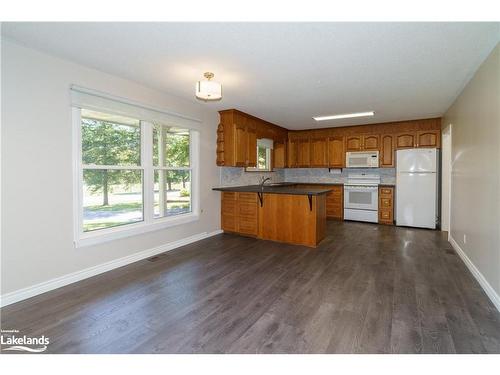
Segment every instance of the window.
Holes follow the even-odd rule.
[[[76,186],[76,211],[79,215],[75,221],[75,241],[77,245],[90,244],[152,230],[197,219],[196,200],[193,196],[195,190],[192,183],[197,177],[197,171],[193,156],[193,146],[197,145],[196,132],[182,127],[125,116],[102,111],[75,108],[74,115],[77,154],[75,166]]]
[[[256,154],[257,156],[257,160],[256,167],[252,167],[246,168],[246,171],[272,171],[272,160],[271,158],[273,146],[273,141],[270,139],[257,139],[257,150]]]
[[[190,135],[188,130],[158,124],[154,124],[153,131],[153,148],[154,182],[154,218],[183,214],[191,212],[191,178],[190,155]]]

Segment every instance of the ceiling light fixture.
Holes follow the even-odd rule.
[[[210,72],[205,72],[204,74],[205,80],[198,81],[196,84],[196,97],[201,100],[207,101],[211,101],[220,100],[222,97],[222,88],[220,83],[211,80],[214,76],[214,74]]]
[[[357,117],[361,117],[374,116],[375,111],[371,111],[367,112],[363,112],[346,114],[333,115],[329,116],[325,116],[313,117],[313,119],[317,121],[321,121],[337,119],[352,118]]]

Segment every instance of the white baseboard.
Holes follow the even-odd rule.
[[[499,312],[500,312],[500,297],[488,282],[477,268],[468,257],[451,235],[451,232],[449,232],[448,239],[450,243],[462,260],[481,286],[487,295]]]
[[[168,243],[160,246],[135,253],[131,255],[117,259],[95,266],[56,278],[28,287],[2,295],[0,298],[0,307],[6,306],[43,293],[65,286],[90,277],[112,270],[149,257],[163,253],[188,244],[219,234],[223,232],[222,230],[218,230],[211,232],[205,232],[198,234],[179,240]]]

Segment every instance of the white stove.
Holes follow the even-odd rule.
[[[378,223],[378,186],[380,183],[380,176],[372,174],[350,174],[344,186],[344,219],[348,220],[370,222]]]

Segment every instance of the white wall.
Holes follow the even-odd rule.
[[[499,296],[500,292],[500,45],[497,45],[447,112],[443,119],[443,127],[452,124],[452,167],[451,190],[451,236]],[[466,243],[463,239],[466,234]]]
[[[2,215],[1,294],[8,293],[93,266],[197,234],[216,230],[220,227],[219,211],[220,199],[217,192],[212,192],[211,187],[219,185],[219,173],[215,163],[216,127],[218,120],[217,112],[206,105],[187,101],[96,70],[50,56],[2,39]],[[73,245],[72,222],[72,153],[71,114],[69,90],[70,83],[98,90],[171,111],[202,119],[200,126],[201,160],[200,173],[201,187],[200,207],[202,211],[199,221],[95,246],[75,249]]]
[[[442,151],[441,165],[442,163],[441,176],[441,231],[449,231],[450,209],[450,198],[451,190],[450,192],[451,176],[451,153],[452,143],[451,145],[452,129],[451,124],[449,124],[442,129],[441,149]]]

